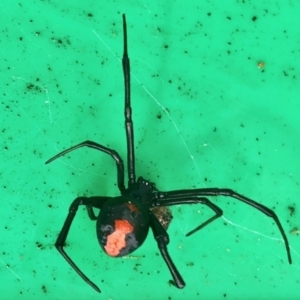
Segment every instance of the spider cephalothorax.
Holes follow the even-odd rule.
[[[208,188],[162,192],[157,189],[153,183],[140,177],[136,181],[133,129],[130,101],[130,66],[127,45],[127,32],[125,15],[123,15],[124,49],[122,62],[123,66],[125,86],[125,122],[127,149],[128,187],[124,186],[124,169],[123,162],[119,154],[114,150],[92,141],[86,141],[61,152],[45,163],[49,163],[61,156],[72,151],[85,146],[101,151],[109,155],[115,160],[117,169],[117,184],[121,195],[117,197],[96,196],[92,197],[78,197],[72,203],[69,209],[69,213],[62,228],[55,244],[56,248],[82,278],[97,291],[101,292],[99,288],[84,275],[64,250],[66,239],[77,210],[80,205],[85,205],[89,216],[91,220],[97,220],[96,230],[99,242],[104,252],[113,257],[121,257],[132,252],[142,245],[146,238],[150,227],[161,254],[167,265],[173,278],[173,284],[179,288],[183,288],[185,283],[169,255],[167,248],[169,240],[167,229],[172,217],[168,206],[183,204],[202,204],[207,206],[216,214],[187,234],[189,236],[212,222],[222,215],[222,210],[208,199],[209,196],[226,196],[234,198],[255,208],[274,220],[281,233],[286,249],[289,263],[291,263],[291,256],[288,241],[282,226],[275,212],[263,205],[229,189]],[[100,209],[100,213],[96,217],[93,208]]]

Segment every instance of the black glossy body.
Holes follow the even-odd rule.
[[[126,188],[124,182],[124,168],[123,161],[117,151],[92,141],[86,141],[61,152],[46,162],[48,163],[70,152],[83,147],[88,147],[109,155],[115,161],[117,170],[117,185],[121,195],[117,197],[96,196],[92,197],[79,197],[74,200],[69,208],[69,212],[55,244],[57,249],[70,265],[81,277],[85,281],[97,291],[101,291],[77,266],[65,251],[64,246],[71,226],[79,206],[85,205],[89,216],[91,220],[97,220],[96,230],[99,242],[103,250],[111,256],[118,257],[131,253],[143,244],[150,228],[157,243],[158,248],[168,268],[173,279],[172,283],[178,288],[183,288],[185,283],[166,249],[169,242],[169,236],[166,230],[172,217],[167,207],[180,204],[201,204],[207,206],[214,212],[213,216],[188,233],[187,237],[203,228],[223,215],[223,211],[219,207],[210,201],[207,197],[222,196],[230,197],[240,201],[260,211],[273,220],[281,233],[286,249],[289,263],[291,263],[291,256],[288,241],[283,228],[277,216],[273,210],[230,189],[222,188],[208,188],[185,190],[176,190],[164,192],[158,190],[153,183],[140,177],[136,180],[135,170],[134,137],[130,96],[130,65],[127,46],[127,30],[125,14],[123,16],[124,48],[122,61],[125,87],[125,106],[124,110],[127,152],[127,165],[128,187]],[[96,216],[93,208],[100,209],[100,213]],[[200,284],[202,274],[197,274]],[[101,258],[98,263],[101,264]]]
[[[126,195],[112,198],[104,203],[97,219],[97,234],[98,240],[102,248],[108,255],[118,257],[130,254],[143,244],[148,234],[150,224],[149,215],[149,210],[152,205],[152,194],[154,190],[154,185],[140,177],[136,184],[126,191]],[[116,221],[126,220],[132,226],[132,230],[126,233],[125,242],[125,246],[119,249],[119,253],[115,255],[111,255],[106,249],[108,237],[116,230]]]
[[[149,228],[149,220],[148,209],[138,201],[131,198],[120,196],[107,201],[103,206],[98,216],[96,229],[98,240],[104,252],[111,256],[119,257],[127,255],[131,253],[143,244],[147,236]],[[126,234],[125,241],[125,246],[119,247],[119,252],[115,255],[110,254],[106,249],[108,237],[116,230],[116,220],[125,220],[132,225],[132,229],[124,233]]]

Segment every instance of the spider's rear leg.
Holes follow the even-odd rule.
[[[81,205],[92,206],[100,209],[105,202],[112,198],[108,197],[77,197],[72,203],[69,209],[69,212],[62,228],[56,241],[55,246],[60,253],[77,273],[78,273],[81,278],[91,286],[98,292],[101,290],[91,281],[88,278],[77,266],[65,251],[64,247],[70,228],[79,206]]]
[[[169,255],[167,248],[167,244],[169,243],[169,238],[168,234],[161,224],[151,211],[149,212],[150,218],[150,226],[153,232],[154,237],[157,242],[159,250],[169,269],[173,278],[174,282],[171,282],[178,288],[182,288],[186,285],[184,281]]]

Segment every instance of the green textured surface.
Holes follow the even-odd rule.
[[[148,1],[4,1],[0,3],[1,63],[1,206],[0,283],[1,299],[271,299],[300,299],[300,239],[293,229],[300,228],[299,202],[300,150],[299,128],[300,102],[300,5],[298,1],[210,1]],[[85,209],[80,209],[74,222],[66,249],[77,264],[102,290],[101,296],[83,282],[58,253],[53,245],[65,218],[71,201],[78,195],[118,195],[114,162],[107,156],[88,149],[79,150],[47,166],[43,163],[58,152],[79,142],[90,139],[116,149],[125,160],[125,135],[123,125],[123,76],[119,59],[122,54],[122,15],[123,11],[127,16],[130,54],[132,71],[132,103],[134,114],[137,174],[155,182],[160,190],[201,187],[229,187],[274,209],[282,222],[290,242],[293,264],[289,265],[279,232],[271,220],[250,207],[228,198],[211,199],[224,210],[224,217],[193,236],[185,238],[185,233],[211,216],[211,210],[201,206],[180,206],[172,208],[174,219],[168,231],[171,238],[169,250],[187,285],[182,291],[168,285],[170,277],[151,234],[143,246],[129,257],[112,259],[102,253],[96,239],[95,224],[88,219]],[[261,60],[266,64],[262,69],[256,67]]]

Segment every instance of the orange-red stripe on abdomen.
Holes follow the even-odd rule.
[[[122,249],[126,247],[126,243],[125,239],[126,235],[127,234],[133,231],[133,226],[126,220],[115,220],[115,231],[109,235],[107,237],[107,242],[104,248],[105,248],[107,254],[111,256],[117,256],[120,252]]]

